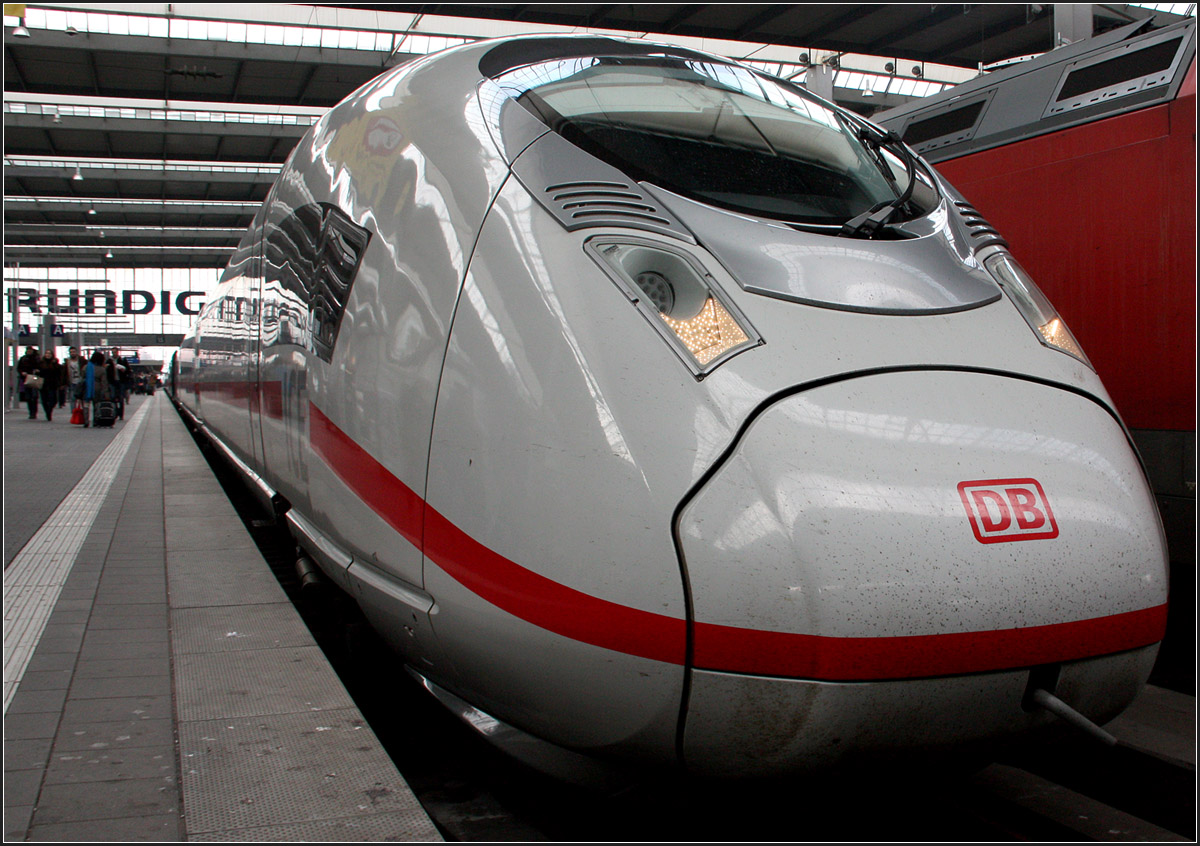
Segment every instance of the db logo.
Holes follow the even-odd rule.
[[[976,538],[980,543],[992,543],[1053,538],[1058,536],[1058,528],[1042,487],[1034,478],[963,481],[957,487]]]

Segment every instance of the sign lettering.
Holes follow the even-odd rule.
[[[958,484],[957,488],[975,537],[981,543],[993,543],[1055,538],[1059,530],[1049,503],[1039,482],[1031,478],[964,481]]]

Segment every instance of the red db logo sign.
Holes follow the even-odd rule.
[[[965,481],[958,484],[958,490],[976,538],[980,543],[992,543],[1054,538],[1058,536],[1058,527],[1042,487],[1034,478]]]

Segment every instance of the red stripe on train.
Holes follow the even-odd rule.
[[[309,406],[310,432],[309,436],[312,447],[341,480],[369,507],[417,548],[423,548],[422,528],[424,503],[422,499],[350,438],[310,401]]]
[[[1113,653],[1158,643],[1165,634],[1167,605],[1132,612],[1072,622],[999,630],[896,637],[833,637],[763,631],[701,623],[696,624],[694,663],[698,668],[754,674],[848,681],[966,674],[1032,666]]]
[[[1066,623],[1001,630],[898,637],[835,637],[766,631],[698,622],[695,626],[694,666],[715,671],[826,680],[881,680],[986,672],[1097,656],[1150,645],[1161,640],[1165,632],[1167,605],[1137,611]],[[685,663],[686,621],[597,598],[535,573],[479,543],[440,514],[379,463],[310,403],[310,439],[314,449],[357,496],[456,581],[493,605],[528,622],[568,638],[631,655],[677,664]]]

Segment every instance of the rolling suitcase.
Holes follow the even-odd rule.
[[[117,417],[117,410],[116,403],[109,401],[98,401],[94,403],[94,411],[92,423],[93,427],[112,427]]]

